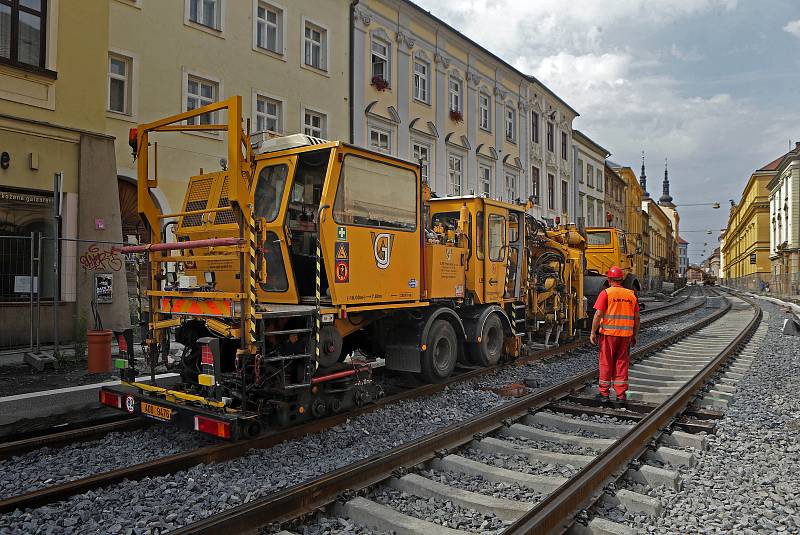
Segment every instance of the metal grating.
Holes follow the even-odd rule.
[[[217,212],[215,219],[215,224],[219,225],[236,223],[236,219],[232,209],[220,212]],[[230,206],[228,186],[228,179],[227,176],[224,180],[223,185],[218,204],[218,208],[221,208]]]
[[[187,201],[183,211],[190,211],[203,210],[207,208],[213,182],[213,178],[203,178],[191,182],[187,197]],[[180,227],[198,227],[202,225],[202,214],[183,216]]]

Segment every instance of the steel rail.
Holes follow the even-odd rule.
[[[525,534],[542,535],[565,532],[572,524],[576,514],[599,498],[603,487],[610,480],[619,476],[629,463],[644,453],[652,439],[659,437],[691,403],[698,393],[725,362],[753,335],[763,316],[762,310],[753,302],[745,300],[756,312],[745,328],[709,363],[671,397],[648,414],[627,433],[592,461],[574,477],[570,479],[510,526],[504,533],[510,535]]]
[[[165,475],[201,464],[226,461],[243,456],[252,449],[263,449],[273,447],[287,440],[295,440],[339,425],[356,416],[371,412],[404,400],[436,394],[455,384],[472,380],[508,367],[528,362],[547,359],[588,345],[588,339],[582,338],[560,346],[537,351],[517,359],[490,367],[474,369],[452,377],[441,383],[424,385],[386,397],[375,403],[349,411],[278,431],[270,432],[250,440],[208,446],[113,470],[96,474],[80,479],[58,484],[0,500],[0,514],[14,510],[41,506],[92,490],[128,480],[138,480]],[[643,326],[656,324],[703,306],[704,301],[692,306],[653,318],[642,320]],[[661,347],[674,338],[673,335],[652,343],[633,353],[632,356]],[[598,371],[594,369],[584,381],[591,381]],[[46,436],[39,439],[39,447],[45,445]],[[697,323],[706,322],[707,318]]]
[[[134,417],[125,416],[113,420],[55,432],[6,442],[0,444],[0,461],[43,447],[54,447],[66,445],[80,441],[98,438],[106,435],[111,432],[135,430],[151,425],[149,421]]]
[[[552,402],[594,383],[599,370],[595,368],[540,391],[530,394],[464,421],[449,426],[416,440],[343,467],[314,480],[303,482],[278,492],[221,512],[171,532],[175,535],[211,535],[227,532],[239,533],[251,531],[274,522],[284,522],[307,514],[334,501],[342,493],[363,488],[388,478],[397,470],[414,466],[431,459],[440,452],[450,450],[472,440],[475,434],[490,432],[502,426],[505,422],[520,416],[531,410],[543,408]],[[652,342],[633,352],[631,360],[640,361],[645,355],[678,341],[710,324],[725,315],[732,307],[726,299],[726,306],[713,314],[663,339]]]

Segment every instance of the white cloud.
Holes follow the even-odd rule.
[[[686,62],[693,62],[702,61],[705,56],[701,53],[694,49],[686,50],[673,43],[670,50],[670,54],[676,59]]]
[[[799,38],[800,38],[800,19],[788,22],[783,28],[783,30]]]

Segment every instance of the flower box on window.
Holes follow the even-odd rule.
[[[371,85],[375,87],[379,91],[384,91],[390,88],[389,82],[380,76],[374,76],[371,80]]]
[[[463,122],[463,114],[461,111],[457,110],[450,110],[449,112],[449,116],[451,120],[457,123],[459,123]]]

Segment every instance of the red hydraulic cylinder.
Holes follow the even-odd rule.
[[[218,238],[177,242],[169,242],[150,244],[135,245],[112,248],[116,252],[125,254],[130,253],[138,253],[150,251],[167,251],[193,249],[198,248],[220,246],[236,246],[244,244],[244,239],[230,237],[232,238]]]
[[[365,367],[357,370],[355,369],[347,370],[326,375],[318,377],[311,377],[311,384],[316,384],[350,376],[354,375],[358,372],[363,372],[369,370],[369,367]]]

